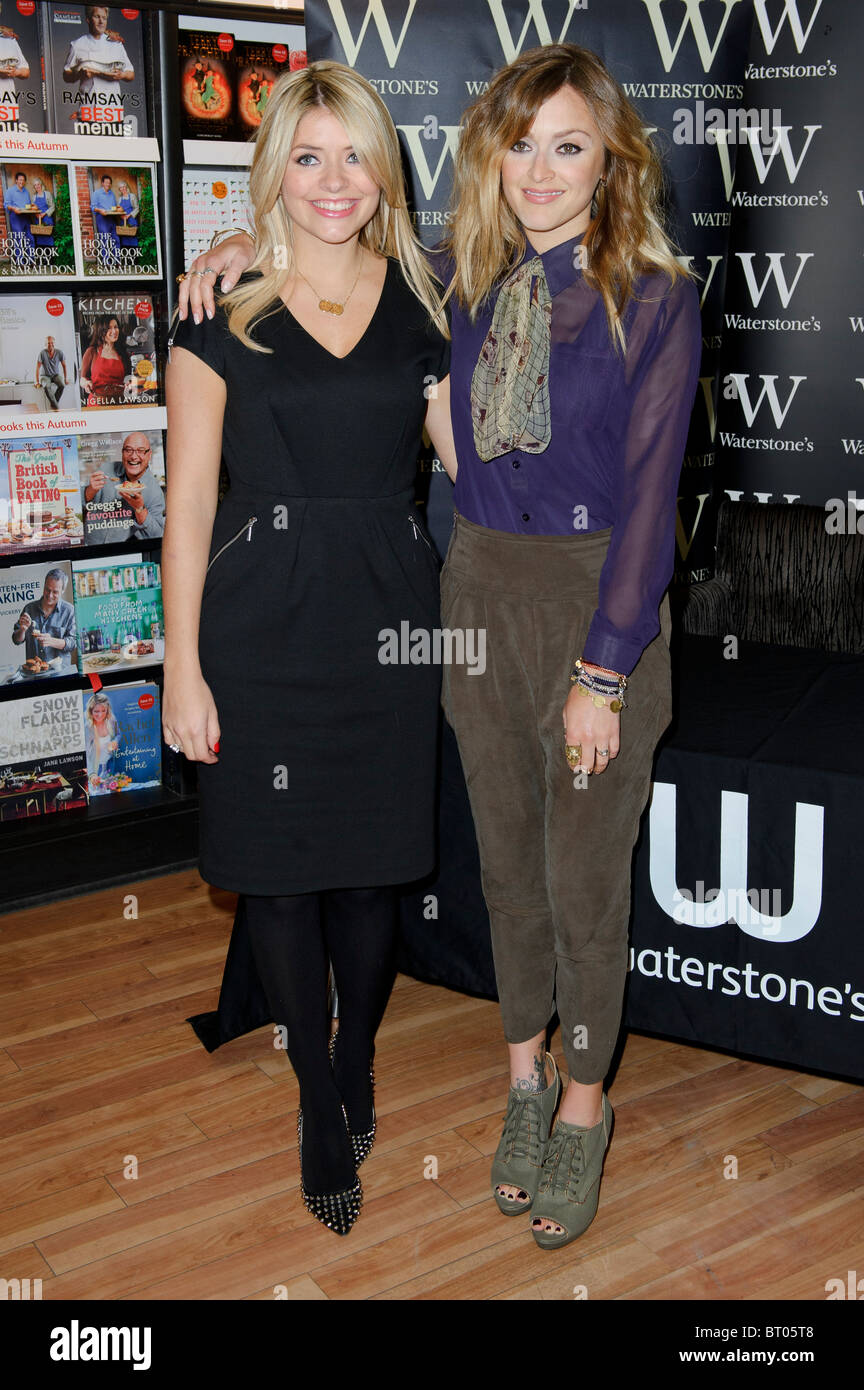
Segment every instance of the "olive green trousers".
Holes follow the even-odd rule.
[[[573,774],[566,761],[562,713],[574,659],[580,655],[598,599],[598,583],[612,530],[548,536],[523,536],[479,527],[458,514],[442,574],[442,627],[485,632],[485,663],[443,665],[442,707],[457,739],[476,831],[504,1032],[508,1043],[526,1042],[544,1030],[557,1009],[570,1079],[589,1085],[606,1077],[619,1031],[627,966],[633,847],[650,791],[653,757],[658,738],[671,720],[670,619],[668,596],[659,605],[660,633],[648,644],[630,676],[621,719],[620,751],[601,774]]]

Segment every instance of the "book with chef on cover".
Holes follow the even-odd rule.
[[[160,395],[153,301],[150,296],[133,292],[126,294],[77,294],[74,300],[74,315],[78,346],[80,405],[85,409],[159,404]]]
[[[39,562],[0,569],[0,684],[43,684],[58,676],[77,675],[77,635],[71,567],[70,561],[46,560]]]
[[[40,40],[39,7],[32,4],[4,0],[0,7],[0,134],[42,133],[46,128],[45,89],[43,78]]]
[[[150,135],[144,77],[142,11],[128,8],[47,4],[39,7],[42,12],[48,129],[65,135],[144,136]]]
[[[160,429],[136,429],[132,419],[129,430],[80,434],[78,441],[82,509],[86,544],[111,544],[121,541],[160,538],[164,530],[164,501],[165,475],[162,433]]]

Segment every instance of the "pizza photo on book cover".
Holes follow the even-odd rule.
[[[39,27],[39,7],[24,0],[16,4],[6,0],[0,6],[0,134],[40,133],[46,130],[46,118]]]
[[[155,336],[153,300],[149,297],[136,294],[116,295],[75,295],[74,309],[78,348],[80,402],[83,409],[159,404],[160,393]]]
[[[75,164],[73,168],[75,183],[75,206],[80,233],[84,277],[89,278],[158,278],[161,274],[161,253],[155,204],[156,194],[153,165],[140,166]]]
[[[48,129],[65,135],[126,136],[149,136],[144,76],[142,16],[138,9],[51,4],[39,7],[43,10],[43,43],[45,67]]]
[[[64,276],[73,277],[77,274],[70,199],[69,169],[66,165],[14,161],[0,163],[0,192],[2,199],[0,210],[0,277],[9,280],[37,280]]]

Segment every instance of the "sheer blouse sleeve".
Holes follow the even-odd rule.
[[[680,277],[670,286],[657,311],[655,322],[632,379],[632,404],[626,429],[623,458],[617,482],[617,512],[599,583],[598,603],[582,652],[584,660],[629,676],[645,648],[660,630],[659,605],[673,573],[678,484],[700,368],[702,338],[698,290],[691,279]]]

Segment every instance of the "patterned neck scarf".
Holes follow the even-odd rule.
[[[488,461],[517,448],[525,453],[542,453],[552,438],[548,385],[551,330],[551,299],[541,258],[537,256],[519,265],[503,284],[496,302],[492,322],[482,346],[472,378],[471,401],[475,447],[480,458]]]

